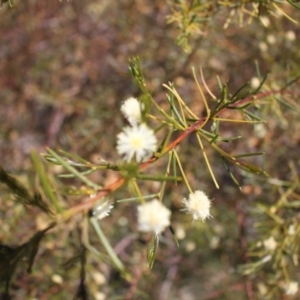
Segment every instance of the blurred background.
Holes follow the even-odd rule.
[[[95,163],[102,159],[113,162],[119,159],[115,149],[115,137],[126,123],[119,111],[122,101],[131,96],[138,97],[142,94],[135,84],[128,68],[129,58],[139,55],[146,80],[155,100],[162,105],[166,105],[166,91],[161,84],[171,81],[191,109],[199,116],[206,114],[191,71],[193,65],[197,71],[202,66],[206,83],[214,94],[220,95],[217,78],[227,85],[231,94],[248,81],[254,88],[258,79],[270,74],[265,84],[266,90],[278,90],[299,74],[300,51],[298,45],[300,34],[300,27],[274,8],[272,14],[263,11],[260,18],[251,19],[248,15],[241,21],[238,13],[232,14],[229,9],[220,9],[202,29],[202,33],[191,35],[189,53],[175,43],[180,31],[177,23],[167,23],[166,18],[171,15],[174,2],[138,0],[104,1],[29,1],[15,1],[13,9],[6,3],[0,8],[0,150],[2,167],[26,185],[38,184],[30,155],[31,149],[43,154],[48,146],[55,150],[62,149]],[[216,189],[208,172],[196,139],[190,137],[180,147],[180,154],[193,188],[205,191],[213,201],[213,218],[205,223],[194,222],[180,211],[180,201],[188,192],[184,186],[167,186],[166,201],[173,211],[173,223],[180,245],[178,249],[169,232],[163,239],[152,271],[145,271],[141,263],[145,241],[136,234],[135,209],[132,205],[119,205],[113,214],[101,223],[112,245],[117,247],[120,257],[138,279],[137,288],[131,299],[249,299],[249,283],[254,295],[252,299],[264,299],[259,290],[237,271],[239,265],[245,263],[245,240],[256,239],[251,210],[256,202],[272,203],[277,201],[280,192],[261,176],[247,176],[233,166],[232,171],[243,188],[243,192],[233,183],[220,158],[208,147],[207,152],[221,189]],[[266,155],[248,159],[268,172],[272,179],[288,181],[299,168],[300,125],[297,112],[270,100],[266,105],[257,106],[259,113],[268,123],[262,126],[225,124],[220,130],[225,137],[243,135],[243,139],[222,146],[229,153],[264,151]],[[79,283],[80,265],[64,266],[80,249],[80,219],[75,217],[67,224],[57,227],[47,234],[41,243],[31,275],[27,274],[25,267],[19,266],[13,278],[10,291],[13,299],[74,299]],[[37,230],[44,229],[48,222],[47,216],[36,208],[26,207],[15,203],[12,196],[1,185],[0,206],[0,243],[13,248],[29,240]],[[91,299],[124,299],[131,287],[108,265],[87,253],[86,282]],[[45,163],[45,167],[54,187],[58,189],[66,185],[80,187],[79,181],[57,179],[61,168]],[[118,178],[114,172],[96,172],[89,178],[105,186]],[[288,100],[299,109],[300,86],[297,82],[288,91]],[[73,197],[62,195],[61,200],[66,208],[80,202],[81,196]],[[299,20],[299,11],[288,4],[281,6],[294,20]],[[157,186],[147,183],[144,188],[149,192],[157,191]],[[130,196],[126,190],[115,197]],[[277,295],[272,299],[284,299]]]

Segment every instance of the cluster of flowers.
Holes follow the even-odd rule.
[[[125,117],[131,125],[131,127],[125,127],[122,132],[118,134],[117,139],[117,152],[124,157],[125,161],[130,162],[134,157],[138,163],[148,160],[153,154],[157,148],[157,140],[154,133],[152,129],[148,128],[146,124],[142,123],[142,107],[140,103],[137,99],[131,97],[124,102],[121,107],[121,111]]]
[[[117,135],[117,151],[127,163],[132,162],[141,163],[147,161],[155,152],[157,148],[157,140],[154,131],[145,124],[142,119],[142,111],[143,107],[139,101],[132,97],[123,102],[121,108],[121,112],[130,124],[130,126],[125,127],[122,132]],[[170,224],[171,211],[157,199],[153,200],[138,206],[137,209],[138,230],[145,232],[153,232],[157,235],[161,234]],[[207,196],[203,191],[198,190],[190,193],[188,199],[182,199],[183,209],[186,213],[191,214],[194,221],[199,219],[203,221],[211,216],[210,213],[211,202]],[[108,200],[104,200],[102,204],[98,205],[94,210],[94,216],[99,220],[109,215],[113,207]],[[290,281],[282,285],[286,295],[295,295],[298,290],[298,282]],[[273,252],[277,247],[277,243],[272,236],[262,242],[268,252]],[[295,231],[294,227],[289,226],[289,234],[293,235]],[[262,259],[266,262],[271,259],[271,253]]]
[[[132,97],[123,102],[121,107],[121,111],[130,124],[131,126],[125,127],[122,132],[117,135],[117,152],[123,157],[126,162],[130,162],[133,160],[138,163],[146,161],[153,155],[157,148],[157,140],[153,130],[147,127],[147,125],[142,122],[142,105],[137,99]],[[137,210],[138,214],[138,227],[140,231],[147,232],[154,232],[157,236],[164,231],[170,224],[171,211],[166,207],[157,199],[153,199],[153,200],[138,206]],[[189,194],[189,199],[183,199],[184,211],[192,215],[193,220],[201,219],[203,221],[211,216],[210,211],[211,202],[204,192],[198,190]],[[113,206],[106,202],[96,208],[94,215],[99,219],[101,219],[109,214]]]

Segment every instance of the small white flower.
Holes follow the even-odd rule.
[[[210,241],[210,248],[213,249],[217,249],[220,243],[220,238],[217,236],[213,236],[211,240]]]
[[[254,123],[254,130],[258,138],[262,138],[260,139],[264,138],[267,133],[267,130],[265,124],[260,123],[256,123],[255,125]]]
[[[298,282],[292,281],[290,282],[285,284],[284,288],[286,296],[287,295],[295,295],[297,293],[298,289]]]
[[[290,224],[288,228],[288,234],[291,235],[295,235],[296,233],[295,226],[292,224]]]
[[[260,41],[258,45],[262,53],[263,52],[267,52],[268,51],[268,47],[267,43],[263,42],[265,41]]]
[[[130,127],[125,127],[122,132],[117,135],[117,150],[120,155],[124,156],[124,159],[129,163],[133,157],[136,156],[136,161],[141,162],[145,161],[150,158],[155,151],[157,147],[157,140],[154,134],[153,130],[149,129],[145,124],[139,124],[141,125]]]
[[[99,220],[100,220],[108,216],[110,216],[109,215],[111,211],[114,206],[108,200],[102,203],[97,205],[93,210],[93,216]]]
[[[193,193],[189,194],[189,198],[188,200],[184,198],[183,203],[185,207],[183,210],[187,211],[187,213],[192,214],[193,218],[193,220],[201,219],[203,221],[207,218],[211,217],[210,212],[211,202],[203,191],[198,190]]]
[[[250,81],[250,85],[253,89],[257,89],[260,85],[261,81],[258,77],[252,77]]]
[[[270,251],[271,251],[275,250],[277,246],[277,242],[275,240],[273,236],[270,237],[266,240],[263,241],[263,243],[266,249]]]
[[[158,236],[166,227],[170,225],[170,219],[171,211],[167,208],[159,201],[159,200],[155,199],[150,202],[141,205],[137,207],[138,213],[138,227],[140,231],[149,232],[153,231]]]
[[[258,283],[257,288],[258,286],[259,293],[263,296],[267,294],[268,290],[267,286],[263,283]]]
[[[262,23],[265,27],[268,27],[270,24],[270,19],[266,16],[261,16],[260,19]]]
[[[296,35],[294,31],[289,30],[289,31],[286,32],[285,36],[287,40],[291,41],[295,41],[296,39]]]
[[[134,126],[138,125],[141,121],[141,103],[135,98],[131,97],[126,100],[123,103],[120,109],[124,116],[129,122],[132,126]]]
[[[272,45],[276,43],[276,37],[272,34],[268,34],[266,39],[269,44]]]

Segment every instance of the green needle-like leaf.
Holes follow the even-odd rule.
[[[98,185],[94,183],[88,179],[73,167],[63,158],[62,158],[52,150],[48,148],[48,152],[52,155],[52,157],[64,167],[77,178],[96,190],[101,189],[101,186]]]
[[[150,241],[148,245],[147,254],[147,264],[150,269],[152,269],[153,266],[155,261],[156,254],[158,247],[159,243],[159,239],[157,235],[153,233]]]

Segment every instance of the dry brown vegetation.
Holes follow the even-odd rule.
[[[256,17],[248,25],[246,16],[243,26],[238,23],[238,16],[233,16],[227,29],[222,28],[229,16],[229,10],[223,9],[203,28],[203,34],[190,36],[191,53],[186,53],[175,41],[179,33],[175,23],[167,24],[166,18],[171,12],[170,3],[163,1],[122,0],[118,1],[16,1],[12,9],[4,2],[0,12],[0,148],[1,166],[33,192],[41,192],[41,186],[30,154],[32,150],[42,154],[49,147],[56,150],[62,149],[97,164],[100,158],[113,162],[119,159],[115,150],[115,137],[125,123],[119,111],[120,103],[130,96],[140,97],[141,93],[128,70],[128,60],[135,55],[140,57],[142,68],[153,97],[163,107],[167,107],[164,84],[173,81],[181,96],[195,113],[202,117],[205,111],[191,71],[192,65],[198,70],[202,66],[207,85],[214,94],[220,96],[217,75],[232,94],[253,77],[258,77],[256,65],[262,77],[269,73],[263,91],[279,90],[300,74],[299,27],[299,10],[288,4],[282,6],[287,14],[298,21],[297,25],[282,15],[269,15],[269,26]],[[233,166],[231,170],[241,185],[242,191],[233,183],[220,158],[212,149],[208,148],[207,153],[220,186],[219,191],[214,186],[195,138],[189,137],[180,147],[182,162],[193,186],[206,191],[213,200],[213,218],[205,223],[193,222],[180,211],[180,202],[186,191],[183,185],[167,184],[166,200],[173,212],[172,222],[181,246],[177,247],[169,231],[163,236],[152,271],[145,267],[146,237],[136,232],[135,207],[128,204],[117,204],[114,213],[101,223],[102,229],[135,280],[127,281],[105,261],[85,252],[85,283],[90,299],[181,299],[264,299],[258,287],[260,282],[269,287],[280,286],[282,279],[270,278],[267,270],[257,276],[245,277],[238,270],[238,266],[250,262],[246,248],[257,240],[256,218],[252,214],[256,203],[261,202],[272,207],[291,185],[286,183],[297,179],[300,171],[299,156],[300,138],[299,105],[300,83],[294,83],[281,95],[293,110],[271,97],[266,97],[256,106],[258,115],[269,123],[256,131],[252,124],[236,125],[229,123],[222,127],[222,135],[228,137],[242,135],[241,139],[221,146],[230,154],[264,151],[265,155],[247,159],[267,172],[271,177],[250,176]],[[69,221],[50,230],[41,241],[31,273],[27,274],[25,262],[20,263],[11,281],[10,292],[12,299],[20,300],[25,299],[73,299],[80,284],[81,263],[69,261],[83,251],[81,240],[83,226],[82,217],[79,213]],[[29,241],[37,231],[45,229],[52,221],[40,208],[18,204],[7,188],[1,184],[0,205],[0,278],[5,275],[3,261],[21,245]],[[88,194],[87,188],[79,180],[59,179],[62,168],[44,161],[47,175],[64,209],[80,203],[84,195],[70,196],[60,191],[66,187],[82,188],[82,194]],[[117,179],[116,171],[94,173],[88,177],[93,181],[105,186]],[[91,228],[90,241],[101,253],[102,248]],[[299,221],[297,208],[281,216]],[[116,200],[131,196],[126,189],[115,194]],[[158,189],[151,181],[142,187],[150,193]],[[298,182],[292,192],[295,200],[300,201]],[[276,290],[271,299],[284,299],[282,294]],[[300,274],[296,266],[291,272],[295,281]],[[228,110],[226,117],[235,117],[234,112]],[[157,169],[164,164],[164,160],[156,164]],[[275,179],[285,184],[274,185]],[[77,299],[89,299],[77,294]]]

